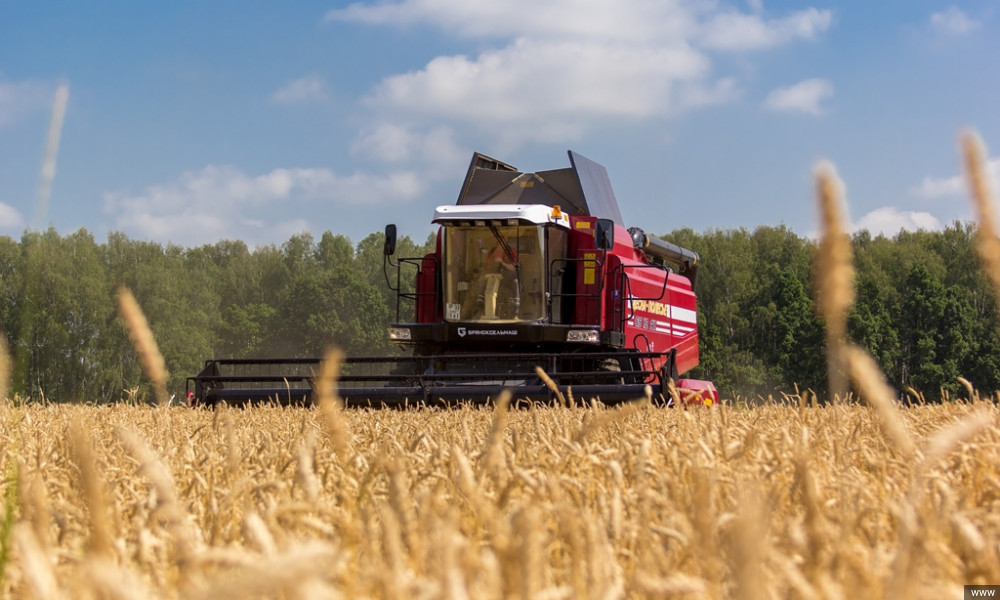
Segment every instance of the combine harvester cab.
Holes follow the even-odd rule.
[[[570,151],[571,168],[529,173],[478,153],[474,155],[456,205],[438,206],[432,221],[440,226],[435,251],[423,257],[395,258],[396,226],[386,226],[385,266],[396,268],[396,323],[389,328],[389,339],[412,350],[408,357],[348,357],[341,369],[339,393],[347,405],[375,406],[490,402],[502,389],[510,389],[516,399],[549,402],[570,387],[575,399],[596,399],[609,404],[647,397],[671,399],[667,384],[676,380],[681,401],[711,404],[719,400],[711,382],[677,379],[698,364],[698,337],[694,285],[698,254],[648,235],[638,228],[625,228],[605,167]],[[213,359],[189,382],[198,401],[307,403],[320,360]],[[405,265],[416,271],[415,292],[402,292],[401,269]],[[400,322],[403,311],[414,315],[410,322]]]

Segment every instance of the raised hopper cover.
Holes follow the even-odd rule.
[[[520,171],[508,164],[478,153],[474,153],[457,205],[498,204],[541,204],[551,206],[558,205],[569,214],[593,216],[610,219],[617,224],[625,226],[606,170],[603,166],[573,151],[568,151],[571,167],[567,168],[529,173]]]

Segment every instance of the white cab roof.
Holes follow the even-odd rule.
[[[569,220],[567,215],[564,211],[558,216],[553,216],[554,208],[544,205],[487,205],[443,205],[436,208],[433,222],[440,224],[457,221],[492,220],[505,221],[511,219],[516,219],[541,225],[550,223],[569,228]]]

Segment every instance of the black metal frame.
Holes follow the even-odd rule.
[[[638,264],[632,265],[620,264],[615,269],[612,275],[612,280],[618,280],[621,297],[613,308],[613,313],[616,317],[615,321],[619,331],[624,331],[624,326],[628,319],[634,317],[634,309],[629,305],[628,300],[662,301],[666,295],[669,279],[669,273],[672,272],[669,268],[653,264]],[[632,295],[631,279],[627,274],[627,269],[651,269],[668,272],[666,277],[665,275],[659,296],[642,297]]]
[[[655,397],[662,392],[664,369],[654,370],[648,366],[670,360],[672,354],[626,351],[600,352],[581,351],[569,353],[551,353],[449,354],[437,356],[354,357],[344,360],[338,382],[339,396],[350,406],[395,406],[407,404],[448,404],[464,401],[481,404],[495,398],[504,389],[510,389],[516,398],[550,402],[558,395],[537,374],[535,368],[539,366],[560,390],[570,389],[576,398],[597,398],[607,404],[645,397],[647,384]],[[209,359],[199,374],[187,379],[187,390],[194,392],[196,403],[206,405],[221,403],[241,404],[266,401],[282,404],[308,404],[312,398],[314,381],[320,370],[322,359]],[[608,360],[614,360],[620,370],[601,370]]]
[[[401,300],[406,299],[412,301],[413,313],[414,317],[411,321],[415,320],[417,301],[419,297],[430,296],[437,298],[436,312],[440,312],[440,277],[435,278],[435,290],[421,292],[417,290],[420,278],[423,272],[423,261],[432,259],[439,274],[441,269],[441,261],[437,255],[430,255],[422,257],[412,257],[398,258],[394,263],[387,254],[383,262],[383,271],[389,290],[396,293],[396,317],[395,322],[401,322]],[[404,264],[411,265],[415,267],[414,284],[414,292],[402,292],[402,268]],[[396,268],[396,282],[394,288],[389,276],[387,265]]]

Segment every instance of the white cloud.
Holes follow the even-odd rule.
[[[930,18],[930,22],[933,28],[944,33],[956,35],[961,35],[969,32],[979,27],[980,23],[970,18],[961,10],[954,6],[950,6],[947,10],[932,14]]]
[[[336,179],[337,192],[326,194],[327,199],[339,202],[369,205],[380,205],[388,202],[409,201],[416,197],[423,192],[425,185],[417,173],[410,171],[392,172],[383,176],[366,173],[359,173],[346,177],[340,177]]]
[[[829,80],[813,78],[805,80],[793,85],[776,89],[770,92],[764,100],[764,106],[770,110],[789,112],[802,112],[814,115],[822,115],[825,111],[820,103],[833,95],[833,85]]]
[[[406,127],[392,123],[384,122],[378,124],[373,128],[362,132],[352,145],[352,151],[372,157],[385,162],[398,162],[410,159],[416,142],[416,136]]]
[[[752,15],[733,11],[717,14],[706,24],[702,37],[702,43],[707,47],[712,49],[741,51],[768,48],[787,43],[797,39],[812,39],[832,25],[832,12],[809,8],[781,19],[767,21],[758,14]]]
[[[928,176],[923,179],[920,184],[911,189],[913,194],[930,199],[961,196],[969,192],[963,175],[954,175],[949,177],[937,178]],[[996,182],[1000,180],[1000,158],[994,158],[987,161],[987,171],[991,176],[993,188],[996,189]]]
[[[389,113],[408,111],[426,116],[472,122],[503,137],[550,141],[580,137],[585,119],[608,117],[647,117],[670,109],[672,85],[684,81],[693,87],[703,79],[709,66],[707,60],[689,47],[653,48],[580,42],[557,42],[520,40],[503,49],[485,52],[474,59],[463,56],[436,57],[422,70],[388,78],[379,85],[372,100],[373,105]]]
[[[323,101],[328,97],[326,82],[321,78],[317,76],[309,76],[291,82],[280,89],[271,94],[270,98],[272,102],[280,104],[298,104]]]
[[[927,198],[936,198],[950,196],[956,196],[962,193],[965,188],[964,179],[959,175],[946,178],[939,178],[925,177],[922,181],[920,185],[913,188],[912,192],[916,195]]]
[[[105,194],[105,212],[115,216],[115,227],[145,238],[188,245],[225,238],[235,238],[261,242],[274,239],[276,234],[285,236],[309,229],[309,222],[301,217],[289,218],[284,215],[307,215],[315,211],[314,202],[360,205],[375,205],[410,200],[421,193],[424,185],[414,173],[405,171],[382,176],[360,173],[348,176],[340,176],[327,169],[276,169],[260,176],[249,176],[235,167],[210,165],[198,172],[185,172],[175,181],[150,187],[138,195],[120,192]]]
[[[368,100],[376,123],[359,138],[357,149],[381,155],[386,160],[404,160],[404,150],[383,144],[412,126],[431,120],[462,130],[485,133],[502,145],[515,145],[524,141],[563,142],[579,139],[591,129],[615,122],[672,116],[697,107],[732,101],[740,96],[740,83],[736,78],[714,75],[709,50],[745,51],[776,46],[815,37],[831,26],[832,12],[809,8],[774,19],[763,17],[761,0],[751,0],[748,14],[709,0],[624,0],[616,3],[605,0],[511,0],[502,3],[470,2],[463,0],[401,0],[394,2],[360,2],[327,13],[326,19],[389,26],[428,26],[454,36],[475,39],[481,50],[475,54],[436,56],[419,69],[386,77],[376,86]]]
[[[35,81],[26,81],[16,82],[0,80],[0,128],[12,125],[21,118],[34,112],[41,112],[49,110],[52,100],[52,87]]]
[[[742,95],[742,90],[740,90],[736,79],[727,77],[708,84],[697,82],[691,85],[682,85],[678,87],[676,96],[678,109],[684,109],[721,104],[734,101]]]
[[[428,24],[458,36],[470,38],[494,37],[503,38],[615,40],[637,42],[646,42],[663,38],[678,39],[692,34],[697,28],[697,19],[704,3],[679,0],[609,2],[605,0],[551,0],[544,2],[533,0],[508,0],[504,2],[471,2],[464,0],[403,0],[398,2],[354,3],[345,8],[328,11],[326,19],[379,25],[402,26]]]
[[[925,230],[938,230],[942,228],[940,221],[928,212],[903,211],[895,207],[882,207],[869,212],[852,225],[852,232],[867,230],[874,235],[882,234],[888,237],[894,236],[902,230],[910,231]]]
[[[458,144],[453,130],[446,127],[437,127],[423,136],[420,146],[423,159],[426,167],[434,172],[436,179],[437,173],[446,174],[451,167],[468,162],[472,150]]]
[[[388,122],[382,122],[367,130],[362,131],[352,144],[352,153],[388,163],[400,163],[408,160],[419,165],[425,179],[434,180],[442,173],[466,161],[471,150],[460,146],[455,139],[455,131],[448,127],[441,126],[425,131]]]
[[[0,230],[15,230],[20,229],[24,223],[21,213],[11,206],[4,203],[0,202]]]

